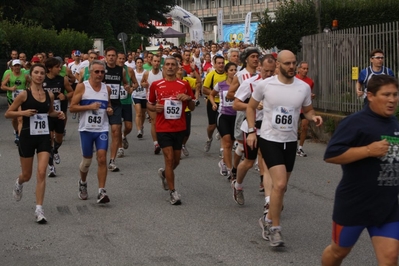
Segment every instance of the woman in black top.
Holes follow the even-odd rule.
[[[31,82],[30,87],[26,90],[20,93],[6,112],[5,115],[6,118],[23,117],[23,123],[20,135],[19,152],[22,172],[17,179],[13,192],[13,196],[17,201],[21,200],[22,196],[23,183],[29,181],[32,175],[33,162],[35,149],[36,150],[38,163],[37,170],[36,199],[36,209],[35,214],[37,223],[47,223],[42,206],[44,198],[45,186],[45,176],[51,148],[48,120],[48,116],[53,117],[57,117],[60,119],[65,119],[65,115],[62,111],[58,112],[53,109],[54,95],[50,92],[45,91],[42,86],[46,73],[45,65],[39,64],[34,64],[30,70]]]

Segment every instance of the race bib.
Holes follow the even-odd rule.
[[[227,96],[227,91],[223,96],[223,106],[226,107],[232,107],[233,105],[234,99],[229,99],[225,96]]]
[[[120,99],[126,99],[128,97],[128,93],[121,85],[120,90]]]
[[[53,105],[54,110],[57,111],[61,111],[61,101],[59,100],[54,100]]]
[[[12,92],[12,100],[14,100],[20,93],[21,92],[24,90],[16,90]]]
[[[137,93],[141,93],[144,92],[145,88],[141,87],[139,87],[135,90]]]
[[[30,117],[30,135],[44,135],[49,134],[48,116],[49,115],[45,113],[43,114],[36,114]]]
[[[110,99],[119,99],[120,93],[120,85],[118,84],[109,84],[111,89],[111,92]]]
[[[273,109],[272,120],[272,124],[273,128],[278,130],[281,131],[290,131],[294,130],[293,125],[294,120],[293,117],[295,109],[291,107],[288,107],[278,106]]]
[[[164,105],[164,113],[165,119],[180,119],[183,109],[182,106],[182,102],[178,100],[174,100],[166,99]]]
[[[91,110],[86,116],[87,118],[85,122],[85,127],[86,129],[95,130],[100,130],[104,129],[102,127],[104,121],[105,113],[105,109],[100,109],[96,110]]]

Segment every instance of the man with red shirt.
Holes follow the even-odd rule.
[[[300,136],[299,145],[297,149],[297,155],[303,157],[307,157],[307,154],[303,151],[303,147],[307,134],[309,122],[305,117],[301,111],[300,117],[301,119],[301,131]],[[297,68],[297,73],[296,78],[297,78],[307,83],[310,87],[313,92],[314,83],[312,79],[307,76],[308,70],[308,63],[304,61],[303,61],[301,62],[300,62]],[[315,98],[315,94],[311,93],[311,98],[313,99]]]
[[[157,171],[162,180],[163,188],[170,191],[170,202],[173,206],[181,204],[180,196],[175,189],[174,184],[174,170],[178,165],[180,160],[182,143],[184,138],[186,127],[186,122],[184,112],[187,106],[191,111],[195,109],[194,97],[191,88],[187,82],[177,79],[176,75],[178,68],[178,61],[172,56],[167,56],[163,68],[164,78],[152,83],[149,89],[147,109],[157,113],[155,125],[158,141],[163,153],[165,162],[165,169],[161,168]]]
[[[191,53],[189,50],[185,50],[183,54],[183,59],[182,66],[185,71],[187,74],[187,75],[195,77],[194,76],[196,75],[192,75],[192,72],[195,71],[199,74],[199,70],[198,70],[197,66],[194,65],[194,68],[193,66],[194,58],[191,57]]]

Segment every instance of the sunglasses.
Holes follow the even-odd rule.
[[[105,74],[105,70],[94,70],[93,72],[96,74],[101,74],[99,73],[104,74]]]

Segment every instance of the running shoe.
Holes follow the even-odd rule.
[[[18,147],[19,143],[19,135],[17,134],[15,134],[15,138],[14,142]]]
[[[223,148],[220,148],[219,153],[219,158],[223,159],[224,155],[223,154]]]
[[[213,138],[212,138],[208,140],[207,140],[204,147],[204,151],[207,152],[210,150],[211,144],[213,140]]]
[[[23,184],[20,185],[18,182],[18,177],[14,186],[13,192],[13,196],[16,201],[20,201],[22,198],[23,192],[22,194],[23,190]]]
[[[221,136],[219,132],[216,132],[215,137],[218,141],[219,140],[221,139]]]
[[[270,229],[272,225],[272,224],[265,221],[265,216],[262,216],[258,221],[260,226],[262,229],[262,236],[265,240],[269,241],[270,237]]]
[[[275,247],[282,247],[284,246],[284,242],[282,237],[281,230],[279,229],[273,229],[275,230],[270,229],[270,233],[269,238],[270,242],[270,246]]]
[[[35,214],[36,218],[36,222],[40,224],[44,224],[48,222],[47,221],[44,215],[44,210],[42,209],[36,209]]]
[[[101,189],[100,193],[98,194],[97,203],[102,204],[104,204],[110,202],[110,200],[106,193],[106,190],[105,189]]]
[[[72,115],[72,119],[76,119],[77,117],[77,113],[73,113]]]
[[[178,194],[176,190],[172,191],[170,193],[170,203],[173,205],[180,205],[181,203],[180,195]]]
[[[195,100],[195,106],[199,106],[200,105],[200,101],[199,100]]]
[[[233,180],[231,183],[231,187],[233,190],[233,198],[237,204],[242,205],[244,205],[244,196],[242,188],[241,190],[236,189],[235,184],[236,184],[236,180]]]
[[[125,136],[122,140],[123,149],[128,149],[129,145],[129,144],[126,137]]]
[[[54,153],[53,155],[53,159],[56,164],[60,164],[60,158],[59,153]]]
[[[226,166],[223,161],[224,160],[220,160],[218,164],[218,165],[220,169],[220,173],[222,176],[226,176],[228,175],[228,171]]]
[[[121,158],[124,157],[124,149],[122,148],[118,148],[117,154],[117,158]]]
[[[137,134],[137,138],[141,139],[143,137],[143,133],[142,130],[139,130]]]
[[[302,150],[304,149],[297,149],[297,151],[296,155],[303,157],[307,157],[307,154]]]
[[[238,146],[238,142],[236,141],[235,141],[232,148],[232,151],[235,152],[235,151]]]
[[[156,144],[154,150],[154,154],[160,154],[161,150],[161,146],[160,148],[159,144]]]
[[[112,172],[118,172],[119,170],[120,169],[116,166],[114,161],[110,161],[109,165],[108,166],[108,170],[110,170]]]
[[[186,157],[189,156],[189,152],[185,146],[186,145],[182,145],[182,152]]]
[[[48,177],[56,177],[56,173],[55,166],[53,165],[49,165],[49,172]]]
[[[81,183],[81,181],[78,182],[79,188],[79,193],[78,195],[79,199],[83,200],[87,200],[88,196],[87,187],[87,181],[85,184]]]
[[[169,190],[169,187],[166,179],[164,175],[164,170],[163,168],[159,168],[158,170],[158,174],[162,181],[162,186],[164,190]]]

